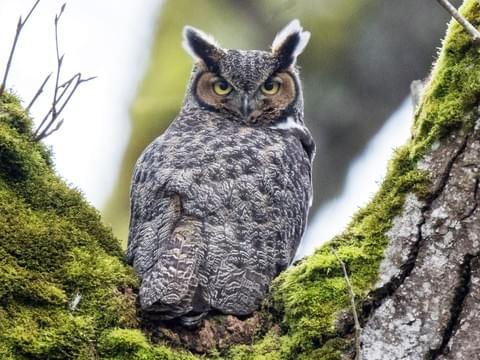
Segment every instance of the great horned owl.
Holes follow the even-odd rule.
[[[273,278],[290,264],[303,235],[312,198],[311,168],[315,147],[312,137],[303,120],[303,98],[296,60],[307,44],[310,34],[303,31],[298,20],[294,20],[277,35],[270,51],[222,49],[212,38],[192,27],[185,27],[183,45],[195,61],[182,109],[166,131],[149,145],[137,161],[131,186],[131,216],[127,258],[141,277],[139,300],[144,312],[159,319],[179,318],[184,324],[194,324],[210,311],[218,311],[225,314],[246,315],[254,311],[265,296]]]

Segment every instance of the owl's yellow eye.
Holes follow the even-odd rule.
[[[277,94],[280,89],[281,84],[279,81],[275,80],[267,80],[261,87],[260,89],[263,94],[271,96]]]
[[[222,96],[228,95],[232,90],[232,86],[226,81],[221,79],[216,81],[213,84],[213,89],[216,94]]]

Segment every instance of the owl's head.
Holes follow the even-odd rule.
[[[201,31],[188,26],[184,28],[184,47],[195,60],[195,64],[187,97],[189,102],[249,125],[272,125],[290,116],[302,115],[298,117],[303,119],[303,101],[296,63],[297,58],[307,45],[311,33],[303,31],[298,20],[292,20],[275,38],[269,51],[223,49],[217,44],[215,40]]]

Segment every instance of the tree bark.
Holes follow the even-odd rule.
[[[480,130],[480,118],[471,132],[456,132],[433,148],[419,164],[435,180],[431,186],[430,196],[420,201],[415,195],[408,195],[402,214],[395,219],[393,228],[388,232],[389,242],[380,270],[381,276],[379,285],[385,287],[395,284],[380,302],[365,324],[362,336],[362,354],[364,359],[372,360],[379,359],[480,359],[480,343],[475,340],[480,338],[480,273],[479,262],[480,244],[479,240],[480,228],[478,205]]]
[[[443,134],[430,146],[417,163],[417,169],[425,172],[431,180],[425,196],[418,196],[412,192],[407,195],[401,214],[394,219],[392,227],[387,234],[389,240],[379,272],[379,280],[374,291],[371,295],[374,299],[366,317],[361,338],[362,344],[361,354],[363,359],[410,359],[443,359],[480,359],[480,245],[480,214],[478,210],[478,198],[480,155],[480,118],[478,104],[478,85],[473,85],[470,75],[478,74],[478,63],[480,56],[472,41],[466,40],[466,34],[456,23],[452,23],[441,54],[417,114],[417,121],[430,121],[430,127],[440,124],[457,124],[445,128]],[[475,25],[479,20],[479,6],[472,1],[465,1],[464,7],[470,11],[466,14]],[[454,91],[458,91],[458,99],[465,102],[448,116],[448,111],[442,111],[453,105]],[[437,107],[428,106],[437,101]],[[417,123],[416,128],[423,127]]]

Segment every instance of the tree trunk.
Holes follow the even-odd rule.
[[[380,294],[373,303],[362,333],[362,358],[370,360],[383,359],[480,359],[480,269],[479,265],[480,243],[480,215],[478,208],[480,119],[478,109],[478,80],[473,80],[479,73],[480,55],[457,23],[451,25],[445,44],[416,117],[416,129],[431,129],[423,134],[431,138],[435,126],[441,135],[436,142],[429,141],[429,146],[417,163],[417,168],[426,172],[431,181],[424,196],[420,197],[411,192],[407,197],[401,214],[394,219],[393,227],[387,233],[389,242],[385,252],[385,257],[380,266],[380,278],[375,293]],[[475,25],[480,20],[477,2],[467,0],[465,6],[469,18]]]
[[[477,210],[477,194],[479,182],[479,153],[480,145],[479,122],[469,131],[457,131],[439,143],[419,162],[418,166],[428,172],[433,181],[429,189],[429,196],[420,201],[413,193],[407,197],[402,214],[394,219],[394,225],[388,233],[389,241],[381,267],[379,286],[389,290],[384,297],[378,300],[364,327],[362,337],[362,358],[371,360],[380,359],[480,359],[480,343],[475,340],[480,338],[480,270],[479,266],[480,240],[480,216]]]

